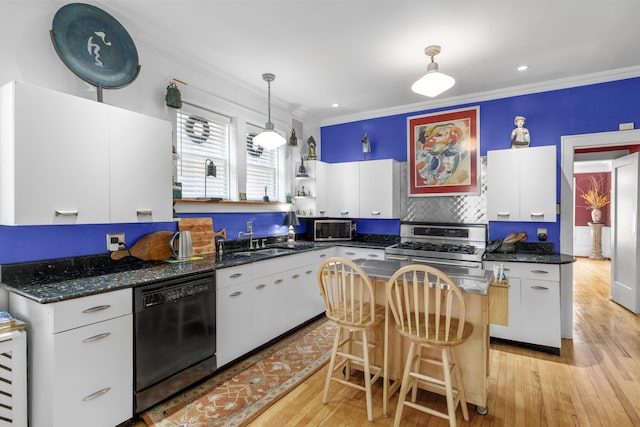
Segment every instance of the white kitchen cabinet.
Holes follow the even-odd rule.
[[[320,215],[337,218],[357,218],[359,215],[359,167],[357,162],[346,162],[344,163],[335,163],[327,165],[327,172],[325,176],[327,203],[326,214]]]
[[[498,338],[560,349],[561,345],[561,317],[560,294],[560,265],[552,264],[485,261],[484,268],[491,271],[494,265],[504,264],[505,275],[509,278],[509,326],[490,325],[490,336]]]
[[[365,259],[378,260],[385,260],[385,253],[384,249],[376,248],[361,247],[345,246],[338,246],[338,256],[353,260],[361,258]]]
[[[12,314],[27,322],[29,353],[28,358],[30,427],[70,426],[84,426],[90,418],[92,425],[110,427],[119,424],[133,417],[133,333],[131,288],[49,304],[41,304],[16,294],[10,293],[9,306]]]
[[[490,221],[556,222],[556,146],[542,146],[517,149],[487,151],[487,213]]]
[[[0,88],[0,223],[7,225],[75,224],[172,220],[171,157],[171,126],[168,122],[82,98],[14,81]]]
[[[384,159],[359,162],[359,218],[399,218],[400,214],[400,170],[399,163],[392,159]]]

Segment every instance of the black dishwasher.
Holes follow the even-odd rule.
[[[136,414],[144,410],[214,372],[216,368],[216,306],[215,271],[204,274],[192,275],[141,286],[134,289],[134,326],[135,394],[134,403]]]

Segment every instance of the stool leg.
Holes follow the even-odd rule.
[[[403,410],[405,397],[409,390],[410,385],[409,382],[409,374],[411,370],[413,364],[413,360],[415,353],[415,349],[416,345],[415,342],[411,341],[406,361],[402,378],[401,387],[398,398],[398,400],[394,422],[394,427],[399,427]]]
[[[449,351],[447,348],[443,348],[441,352],[442,354],[442,365],[445,383],[446,397],[449,420],[450,427],[456,427],[457,425],[455,411],[456,408],[454,403],[453,394],[451,372],[451,365],[449,359]]]
[[[459,401],[463,412],[463,417],[465,421],[469,421],[469,416],[466,398],[466,393],[457,357],[457,353],[454,348],[451,351],[452,358],[454,365],[454,375],[456,380],[456,384],[458,392]]]
[[[322,403],[325,404],[327,403],[330,384],[333,374],[335,367],[336,358],[339,344],[341,340],[341,336],[343,328],[339,326],[335,336],[333,348],[331,356],[324,390]]]
[[[371,377],[370,374],[369,353],[367,332],[367,330],[361,331],[362,335],[362,343],[364,371],[365,389],[366,400],[368,421],[373,422],[372,409]]]

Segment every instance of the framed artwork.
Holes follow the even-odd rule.
[[[479,106],[469,108],[410,117],[407,119],[408,127],[408,197],[441,196],[479,194]]]

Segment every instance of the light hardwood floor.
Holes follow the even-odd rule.
[[[488,413],[484,416],[477,414],[474,406],[470,405],[470,423],[465,423],[458,409],[458,426],[489,426],[640,426],[640,318],[609,300],[610,262],[578,258],[574,271],[574,340],[562,340],[561,356],[556,356],[502,344],[491,344]],[[364,393],[337,384],[332,386],[328,404],[324,406],[321,402],[327,366],[315,374],[268,409],[249,425],[253,427],[268,426],[392,426],[397,397],[391,401],[391,417],[385,418],[381,410],[382,392],[381,381],[376,384],[374,398],[374,422],[367,422]],[[402,426],[449,426],[446,421],[406,408],[403,413]],[[421,392],[420,399],[430,399],[445,409],[444,398]]]
[[[574,340],[563,340],[560,357],[502,344],[491,344],[488,413],[484,416],[477,414],[474,407],[470,404],[470,423],[465,423],[458,409],[458,425],[487,426],[640,426],[640,318],[609,300],[610,262],[579,258],[574,267]],[[333,386],[327,406],[320,403],[326,372],[326,366],[259,416],[250,426],[392,426],[397,398],[392,401],[393,412],[389,418],[383,417],[381,408],[382,390],[380,381],[375,389],[374,421],[370,424],[366,418],[366,407],[363,393],[345,387]],[[446,421],[406,408],[403,412],[402,426],[448,426]],[[444,408],[444,399],[423,393],[428,398],[438,402]]]

